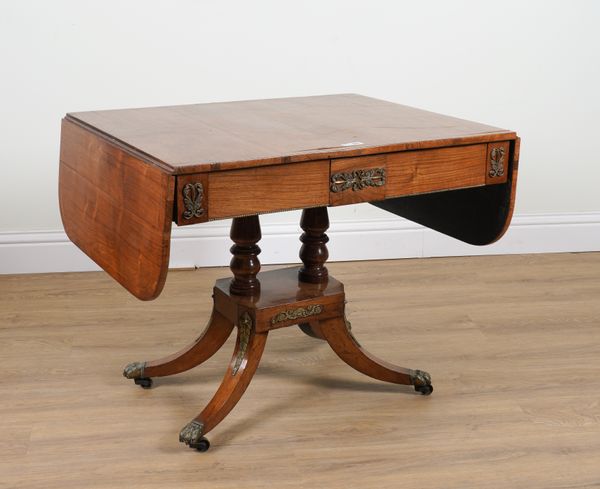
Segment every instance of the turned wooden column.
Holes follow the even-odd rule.
[[[235,243],[230,250],[233,255],[230,264],[230,268],[234,276],[230,285],[230,292],[235,295],[252,296],[260,291],[260,283],[256,276],[260,270],[260,262],[257,256],[261,251],[257,243],[261,238],[261,233],[259,219],[257,215],[244,217],[234,218],[231,226],[230,237]]]
[[[327,283],[328,273],[327,269],[324,265],[329,255],[326,244],[330,240],[325,233],[329,226],[327,207],[303,209],[300,225],[304,232],[299,239],[302,243],[299,255],[303,263],[303,267],[299,271],[299,280],[303,282],[314,283]]]

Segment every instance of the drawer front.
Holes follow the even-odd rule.
[[[388,158],[389,185],[386,197],[392,197],[485,185],[486,152],[487,144],[481,144],[426,150],[412,151],[390,154]]]
[[[330,204],[335,205],[382,200],[387,198],[461,188],[480,186],[486,184],[486,160],[487,144],[472,145],[426,150],[419,150],[343,159],[332,159],[330,185]]]
[[[328,192],[329,160],[320,160],[304,163],[300,163],[209,173],[208,178],[208,197],[209,219],[216,219],[262,213],[327,205],[329,200]]]
[[[510,141],[497,142],[435,149],[419,150],[328,160],[178,176],[176,187],[176,204],[174,220],[180,225],[193,224],[210,220],[262,213],[329,205],[333,206],[374,201],[395,197],[501,183],[507,179]]]

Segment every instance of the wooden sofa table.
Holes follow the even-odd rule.
[[[210,447],[205,435],[222,421],[242,396],[257,368],[269,331],[297,324],[307,334],[325,340],[344,362],[370,377],[393,383],[411,385],[425,396],[433,391],[429,373],[388,364],[365,351],[354,338],[345,315],[344,286],[327,273],[327,207],[366,202],[471,244],[484,245],[499,239],[508,227],[514,203],[518,161],[519,139],[514,132],[357,95],[338,95],[76,113],[67,114],[62,123],[59,190],[62,220],[69,238],[110,275],[140,300],[154,299],[161,293],[168,269],[171,224],[188,225],[232,217],[231,278],[219,279],[214,288],[212,315],[203,334],[184,349],[159,360],[132,363],[125,368],[123,375],[148,389],[154,377],[172,375],[195,367],[213,355],[237,327],[237,343],[224,379],[210,403],[179,433],[180,441],[203,452]],[[301,266],[260,273],[259,214],[302,208]]]

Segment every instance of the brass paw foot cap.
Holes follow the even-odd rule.
[[[189,446],[199,443],[203,436],[203,432],[204,426],[201,422],[194,420],[185,426],[180,432],[179,437],[179,441]]]
[[[431,378],[430,374],[424,371],[418,370],[414,370],[410,377],[411,382],[414,386],[415,391],[419,392],[423,395],[430,395],[433,391],[433,387],[431,384]]]
[[[416,386],[420,386],[431,385],[431,377],[429,373],[425,371],[419,370],[414,370],[410,377],[411,383]]]
[[[135,379],[144,377],[145,362],[134,362],[129,364],[124,368],[123,373],[123,377],[130,379]]]

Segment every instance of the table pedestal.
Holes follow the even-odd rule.
[[[297,324],[306,334],[326,341],[341,359],[355,369],[373,378],[397,384],[414,385],[416,391],[428,396],[433,390],[429,374],[423,371],[397,367],[375,357],[363,349],[353,336],[345,316],[345,297],[343,285],[328,274],[325,264],[328,256],[326,231],[329,225],[326,207],[303,210],[301,225],[303,230],[300,257],[304,266],[259,273],[260,267],[258,242],[261,236],[258,216],[234,218],[230,235],[233,241],[231,267],[234,277],[217,280],[214,290],[214,304],[212,314],[204,333],[181,351],[162,359],[146,362],[135,362],[125,367],[124,376],[145,388],[152,387],[152,377],[166,376],[189,370],[211,357],[225,342],[235,326],[237,330],[237,341],[228,369],[219,388],[202,412],[182,429],[179,436],[180,441],[200,451],[206,451],[210,445],[205,435],[223,420],[240,399],[255,373],[264,349],[269,331]]]

